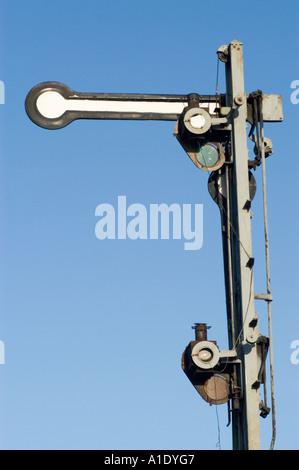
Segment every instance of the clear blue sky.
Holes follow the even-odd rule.
[[[0,340],[6,344],[6,364],[0,367],[1,409],[1,449],[216,449],[218,438],[216,408],[208,406],[197,394],[180,369],[181,354],[194,334],[190,327],[196,322],[205,322],[212,326],[208,336],[223,349],[227,348],[225,298],[219,211],[207,192],[208,174],[195,168],[173,136],[174,122],[77,121],[61,131],[48,131],[35,126],[25,114],[24,101],[29,90],[38,83],[50,80],[59,81],[78,91],[125,93],[188,93],[213,94],[215,90],[217,48],[236,39],[244,43],[245,90],[282,94],[285,118],[283,124],[266,124],[265,135],[272,139],[275,153],[267,162],[268,196],[273,304],[274,351],[277,407],[277,449],[299,449],[298,365],[291,364],[291,342],[299,339],[298,316],[298,167],[297,145],[299,106],[290,103],[291,81],[299,79],[298,54],[298,2],[243,1],[113,0],[0,0],[1,31],[0,78],[5,84],[5,105],[0,105],[1,141],[1,201]],[[204,245],[199,251],[183,251],[183,240],[98,240],[95,235],[95,208],[102,203],[116,204],[119,195],[126,195],[129,203],[204,204]],[[253,205],[253,250],[256,261],[254,274],[256,292],[265,292],[261,185],[261,168],[255,173],[259,186]],[[227,407],[218,406],[222,450],[231,448],[231,428],[227,428]],[[261,422],[262,448],[268,449],[272,437],[269,418]],[[266,336],[266,305],[257,302],[262,331]],[[224,68],[220,66],[220,92],[224,91]]]

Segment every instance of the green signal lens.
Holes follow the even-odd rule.
[[[200,145],[196,153],[196,157],[199,163],[203,166],[208,167],[212,167],[218,163],[219,159],[219,155],[218,151],[213,145],[209,144]]]

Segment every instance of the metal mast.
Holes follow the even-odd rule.
[[[242,384],[243,397],[239,402],[239,408],[235,409],[232,414],[233,430],[233,449],[260,449],[260,423],[259,410],[260,400],[259,391],[257,387],[259,370],[258,365],[259,361],[256,341],[258,329],[254,300],[253,267],[251,228],[250,197],[248,161],[247,130],[247,103],[244,87],[243,54],[242,44],[234,40],[229,47],[226,65],[227,105],[232,107],[237,103],[242,103],[233,117],[232,121],[231,160],[232,166],[230,170],[229,180],[230,210],[228,224],[231,229],[230,243],[233,307],[230,320],[234,326],[234,331],[229,331],[229,340],[231,349],[239,348],[239,355],[242,365],[239,371],[238,383]]]

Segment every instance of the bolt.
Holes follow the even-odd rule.
[[[237,106],[240,106],[244,104],[245,100],[244,94],[242,93],[239,94],[235,97],[234,101]]]

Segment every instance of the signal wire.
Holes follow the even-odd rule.
[[[218,436],[218,441],[216,445],[216,446],[220,451],[221,449],[221,440],[220,425],[218,411],[218,405],[216,405],[216,416],[217,420]]]
[[[218,96],[218,92],[219,80],[219,62],[220,62],[218,58],[217,59],[217,65],[216,80],[216,96]]]
[[[220,451],[221,449],[221,437],[220,426],[218,410],[218,406],[216,403],[216,412],[217,424],[218,436],[218,440],[216,446]],[[217,401],[217,394],[216,383],[214,379],[214,391],[216,399]]]
[[[263,100],[261,94],[258,98],[259,117],[260,127],[260,142],[262,165],[263,196],[264,216],[265,249],[266,263],[267,292],[267,294],[271,294],[270,275],[269,248],[268,225],[267,200],[266,189],[266,181],[265,158],[264,130],[263,115]],[[273,339],[272,324],[272,315],[271,300],[267,301],[268,311],[269,348],[270,362],[271,397],[272,413],[272,438],[270,446],[270,450],[273,451],[276,437],[276,420],[275,401],[274,378],[273,355],[273,344],[272,337]]]

